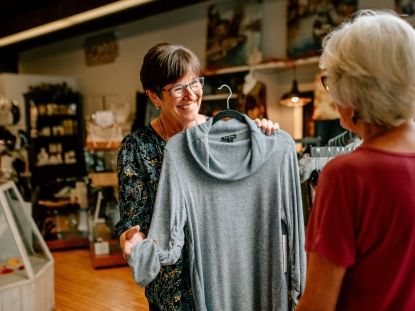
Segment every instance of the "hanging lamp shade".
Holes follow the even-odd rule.
[[[301,92],[299,91],[298,87],[298,83],[296,79],[295,80],[294,78],[292,87],[290,91],[284,94],[283,95],[280,100],[280,104],[285,106],[292,107],[300,107],[305,105],[311,102],[312,98],[306,96]]]

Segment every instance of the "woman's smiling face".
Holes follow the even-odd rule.
[[[196,120],[200,109],[203,92],[202,86],[199,90],[193,91],[188,85],[193,82],[198,81],[199,76],[190,70],[188,72],[175,82],[164,86],[160,96],[160,105],[161,111],[164,117],[185,127]],[[181,85],[186,86],[184,89],[184,94],[180,97],[174,97],[169,91],[170,89]]]

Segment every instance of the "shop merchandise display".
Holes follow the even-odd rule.
[[[320,142],[323,146],[327,144],[330,139],[342,133],[343,133],[344,129],[340,125],[340,117],[334,102],[327,91],[324,89],[322,84],[320,80],[321,73],[316,73],[314,80],[314,108],[312,118],[314,120],[315,136],[320,137],[321,141]]]
[[[0,183],[0,244],[1,248],[0,255],[0,310],[26,310],[41,311],[54,310],[54,269],[52,256],[47,246],[33,220],[30,216],[30,205],[23,201],[23,199],[15,184],[11,181]]]
[[[29,133],[30,141],[29,155],[30,169],[33,172],[32,181],[34,185],[41,185],[42,182],[48,181],[54,177],[59,178],[70,177],[82,175],[83,167],[83,163],[82,150],[83,144],[80,138],[83,131],[83,120],[81,98],[80,93],[74,91],[64,83],[60,84],[42,84],[30,87],[28,92],[24,94],[25,98],[26,112],[26,125]],[[49,165],[53,165],[55,173],[51,174],[42,174],[48,167]]]
[[[349,131],[343,131],[342,133],[332,138],[328,141],[328,146],[318,146],[310,147],[308,151],[303,153],[298,153],[298,160],[302,193],[303,201],[303,206],[304,222],[307,226],[309,215],[313,205],[315,193],[319,177],[324,166],[331,160],[340,155],[348,153],[354,150],[361,145],[362,140],[353,133]]]
[[[249,72],[244,79],[244,83],[242,87],[241,101],[241,105],[245,108],[246,113],[249,117],[253,119],[258,118],[267,118],[266,99],[266,85],[262,82],[257,80],[254,76],[254,72]]]
[[[94,268],[101,268],[115,266],[126,265],[126,262],[122,255],[119,245],[114,236],[114,226],[119,218],[118,200],[116,195],[118,183],[116,172],[117,163],[116,156],[119,145],[119,138],[113,140],[110,134],[106,140],[104,136],[102,140],[92,142],[90,141],[86,143],[86,160],[88,173],[90,182],[89,187],[88,201],[91,207],[89,211],[89,242],[91,263]],[[110,130],[116,124],[113,113],[107,110],[97,111],[94,115],[95,120],[102,126],[108,126]]]
[[[20,270],[24,269],[24,266],[21,259],[17,257],[11,257],[6,260],[1,262],[0,263],[0,275],[2,274],[6,274],[14,272],[16,270]]]
[[[203,124],[172,137],[166,145],[165,154],[150,231],[147,239],[133,247],[128,263],[133,267],[135,280],[144,287],[155,278],[162,265],[173,264],[179,258],[186,239],[188,239],[192,287],[196,305],[199,310],[250,310],[259,305],[266,309],[289,310],[297,301],[304,287],[305,277],[304,229],[297,161],[294,142],[284,131],[279,131],[269,137],[261,133],[253,121],[244,115],[245,123],[233,118],[227,121],[220,120],[213,124],[213,118]],[[288,243],[284,243],[283,229],[286,225]]]
[[[117,121],[116,116],[114,112],[109,110],[100,110],[93,113],[91,121],[87,121],[87,133],[86,144],[91,148],[110,148],[113,146],[118,146],[120,143],[123,137],[122,129],[119,123],[115,122]]]

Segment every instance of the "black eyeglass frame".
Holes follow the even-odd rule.
[[[320,78],[322,84],[324,89],[328,92],[329,92],[329,88],[327,84],[328,76],[326,75],[321,75]]]
[[[169,89],[161,89],[161,91],[164,91],[169,92],[172,97],[177,98],[183,97],[185,93],[186,88],[189,87],[193,92],[197,92],[199,89],[193,90],[192,85],[194,83],[197,81],[198,81],[200,85],[200,89],[201,89],[203,88],[204,84],[204,77],[199,77],[186,84],[178,84],[174,86]],[[181,89],[182,95],[178,96],[173,95],[173,90],[179,88]]]

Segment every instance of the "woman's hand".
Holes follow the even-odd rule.
[[[131,248],[135,245],[142,241],[146,238],[144,234],[145,233],[140,232],[140,227],[138,226],[134,226],[123,232],[120,237],[120,244],[123,254],[124,258],[128,261],[128,259],[131,253]]]
[[[262,129],[261,130],[264,134],[270,135],[274,133],[279,129],[279,125],[278,123],[274,123],[273,121],[265,119],[265,118],[262,119],[256,118],[255,121],[258,127]]]

